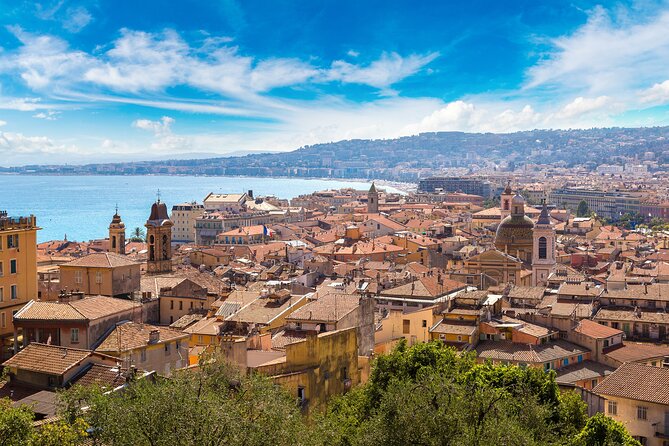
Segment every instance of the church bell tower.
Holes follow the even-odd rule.
[[[371,214],[379,214],[379,194],[373,182],[368,192],[367,212]]]
[[[125,254],[125,225],[121,219],[120,215],[118,213],[118,208],[116,208],[116,211],[109,226],[109,246],[108,251],[118,254]]]
[[[172,271],[172,261],[171,234],[173,223],[169,218],[166,205],[158,199],[152,206],[150,216],[145,225],[147,229],[147,243],[148,247],[147,270],[150,273],[168,273]]]
[[[556,233],[555,228],[550,219],[550,215],[544,199],[541,213],[533,230],[532,281],[533,286],[540,286],[545,285],[549,275],[555,270],[556,262]]]

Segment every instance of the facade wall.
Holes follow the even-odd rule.
[[[37,230],[34,218],[22,218],[25,224],[23,228],[17,225],[0,226],[0,263],[2,263],[2,273],[0,279],[0,360],[8,358],[12,353],[12,345],[11,338],[14,332],[13,321],[13,314],[19,310],[30,300],[36,300],[38,296],[37,271],[36,236]],[[12,272],[12,264],[15,260],[16,272]],[[15,237],[18,237],[18,245],[14,246]],[[14,296],[11,295],[13,286],[15,290]],[[11,237],[12,241],[7,240]]]
[[[669,412],[669,405],[662,405],[646,402],[637,401],[625,398],[602,395],[607,400],[604,402],[605,414],[618,421],[624,424],[630,435],[645,437],[647,446],[664,446],[669,438],[669,428],[666,427],[666,413]],[[637,418],[637,407],[639,406],[647,407],[645,420]],[[610,413],[608,401],[616,402],[616,413]],[[666,435],[665,439],[656,436],[656,431]]]

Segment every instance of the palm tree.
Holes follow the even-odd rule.
[[[130,238],[130,241],[135,242],[144,242],[145,240],[145,232],[141,227],[137,227],[133,229],[132,234]]]

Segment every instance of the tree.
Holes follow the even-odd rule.
[[[623,424],[612,419],[599,412],[589,419],[580,433],[573,439],[572,446],[641,446],[641,443],[630,436]]]
[[[581,200],[577,208],[577,217],[586,217],[590,215],[590,210],[588,205],[585,200]]]
[[[33,411],[27,406],[12,407],[12,401],[7,398],[0,398],[0,446],[22,446],[28,444],[32,436],[33,432],[32,424],[34,417]]]
[[[144,242],[145,240],[145,232],[141,227],[137,227],[133,229],[130,239],[130,241],[135,242]]]
[[[137,445],[257,445],[266,444],[270,438],[272,444],[282,445],[305,444],[310,441],[309,431],[294,398],[267,377],[241,375],[239,371],[221,361],[215,361],[210,364],[202,364],[201,370],[180,372],[168,379],[159,378],[156,382],[144,379],[133,382],[123,391],[106,395],[93,388],[88,394],[81,392],[66,403],[65,418],[82,416],[92,428],[93,439],[103,444],[124,446]],[[76,408],[86,405],[89,409],[82,413]]]
[[[82,443],[88,436],[86,430],[88,426],[81,418],[77,418],[73,423],[69,423],[63,420],[44,424],[40,428],[35,434],[30,444],[32,446],[75,446]]]

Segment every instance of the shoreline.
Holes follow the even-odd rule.
[[[325,177],[308,177],[286,176],[262,176],[240,175],[218,175],[196,174],[125,174],[103,173],[88,173],[84,174],[64,173],[32,172],[0,172],[0,177],[5,176],[17,176],[70,177],[191,177],[214,178],[240,178],[269,179],[267,180],[278,179],[287,180],[292,179],[321,181],[344,182],[357,182],[369,184],[373,182],[382,187],[391,187],[403,194],[407,194],[413,192],[417,189],[417,183],[402,182],[398,181],[379,179],[351,178]]]

